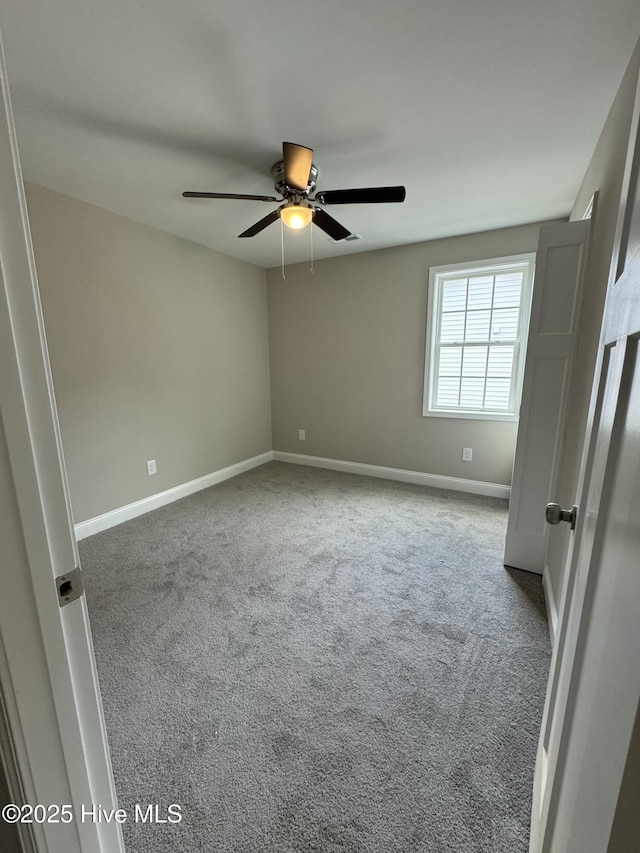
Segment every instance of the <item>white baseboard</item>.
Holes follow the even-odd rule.
[[[278,451],[269,451],[188,482],[127,505],[75,525],[75,534],[78,541],[110,528],[238,475],[273,460],[324,468],[426,486],[508,499],[510,492],[509,486],[393,468]]]
[[[297,464],[311,466],[416,484],[426,486],[508,499],[510,495],[510,487],[506,485],[490,483],[387,467],[279,451],[273,451],[273,460]]]
[[[552,646],[554,645],[555,638],[557,629],[558,617],[557,609],[552,587],[547,566],[545,566],[542,578],[543,589],[548,617],[550,637]]]
[[[75,525],[75,534],[78,541],[168,504],[228,479],[273,460],[273,452],[269,451],[254,457],[247,459],[191,481],[156,494]]]

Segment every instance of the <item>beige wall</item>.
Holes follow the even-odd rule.
[[[640,706],[636,716],[623,777],[612,827],[607,853],[629,853],[638,847],[638,839],[640,839],[640,810],[638,806],[638,797],[640,790]]]
[[[511,479],[517,424],[507,422],[425,417],[421,416],[425,345],[428,273],[433,266],[536,251],[539,223],[479,234],[475,234],[320,261],[315,263],[315,275],[309,274],[309,263],[290,266],[283,282],[280,269],[268,270],[268,291],[273,433],[274,449],[507,485]],[[461,461],[462,446],[473,448],[473,462]],[[306,441],[298,441],[298,429],[306,429]]]
[[[598,191],[597,209],[592,224],[590,257],[585,281],[581,323],[574,365],[562,462],[560,470],[557,501],[569,507],[577,500],[577,485],[601,323],[614,239],[624,166],[640,60],[640,41],[633,55],[602,132],[579,192],[571,216],[572,220],[581,217],[594,193]],[[563,574],[570,534],[565,524],[551,529],[547,561],[550,581],[556,606],[560,608]]]
[[[266,290],[264,270],[54,192],[28,184],[27,197],[48,342],[75,519],[80,522],[271,449]],[[146,476],[147,459],[157,459],[158,475]]]

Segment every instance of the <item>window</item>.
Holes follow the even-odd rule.
[[[530,306],[535,254],[528,254],[457,265],[431,268],[429,282],[429,308],[423,414],[430,416],[478,418],[500,420],[516,420],[518,415]]]

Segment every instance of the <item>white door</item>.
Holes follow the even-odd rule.
[[[548,538],[544,510],[556,487],[563,436],[576,331],[579,323],[582,285],[590,224],[588,220],[544,226],[540,229],[520,412],[520,418],[514,462],[504,560],[506,565],[542,574]]]
[[[640,737],[640,358],[640,187],[639,85],[630,144],[617,236],[617,244],[607,296],[580,477],[577,523],[569,555],[558,632],[553,656],[535,774],[531,853],[630,853],[639,849],[637,790],[633,791],[634,807],[628,808],[628,789],[633,783]]]
[[[71,806],[73,811],[45,813],[58,821],[31,823],[36,849],[69,853],[117,853],[124,850],[120,825],[82,821],[81,807],[99,804],[110,810],[116,803],[84,595],[60,607],[55,579],[79,566],[69,507],[68,494],[42,320],[26,208],[3,57],[0,44],[0,82],[3,96],[0,110],[0,524],[2,575],[0,602],[0,709],[6,716],[24,799],[32,804]]]

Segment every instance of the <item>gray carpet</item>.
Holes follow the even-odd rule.
[[[80,543],[96,653],[120,805],[132,812],[135,803],[181,804],[184,816],[181,824],[124,824],[129,853],[272,853],[411,853],[527,853],[533,767],[550,655],[540,578],[501,566],[507,509],[505,501],[278,463],[271,463]]]

